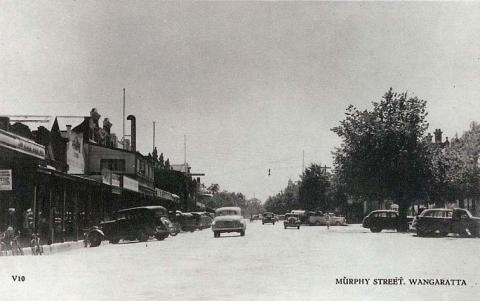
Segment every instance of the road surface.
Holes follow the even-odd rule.
[[[478,300],[480,293],[479,260],[480,239],[453,238],[420,238],[408,233],[385,232],[371,233],[357,225],[330,227],[329,231],[323,226],[304,226],[299,230],[292,228],[285,230],[281,223],[264,225],[258,222],[248,223],[245,238],[234,234],[222,234],[222,238],[214,238],[210,229],[183,234],[161,241],[150,241],[146,243],[123,243],[112,245],[105,242],[98,248],[84,248],[49,256],[0,257],[0,300],[355,300]],[[394,279],[402,276],[406,284],[398,285],[391,284],[373,285],[374,279]],[[407,279],[426,279],[434,284],[412,285]],[[457,282],[441,286],[438,279],[461,279],[465,284]],[[369,283],[347,284],[356,279],[368,279]],[[26,281],[12,281],[14,275],[24,276]]]

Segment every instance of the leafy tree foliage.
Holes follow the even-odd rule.
[[[220,188],[219,184],[215,183],[213,183],[206,189],[213,194],[215,194],[219,192]]]
[[[479,197],[480,193],[480,172],[478,168],[478,160],[480,153],[480,126],[477,122],[472,122],[469,129],[459,138],[455,138],[450,145],[441,149],[437,148],[432,157],[432,164],[434,168],[434,183],[432,183],[432,200],[441,205],[446,201],[462,200],[465,198]]]
[[[212,197],[206,201],[206,206],[213,209],[221,207],[228,207],[232,206],[236,207],[240,207],[243,215],[248,217],[253,214],[258,214],[262,211],[263,207],[260,201],[256,198],[248,199],[242,193],[230,192],[224,190],[224,191],[214,193]],[[219,188],[218,183],[215,187]]]
[[[299,188],[299,202],[302,208],[308,210],[318,210],[325,211],[329,206],[328,201],[328,197],[327,193],[330,186],[330,181],[325,169],[323,169],[321,165],[313,164],[305,169],[304,173],[301,176],[301,180]]]
[[[355,197],[376,200],[390,199],[399,205],[400,216],[406,219],[406,212],[413,199],[425,196],[428,189],[428,179],[430,175],[430,160],[427,143],[422,139],[428,126],[426,119],[426,101],[413,97],[408,98],[406,93],[396,93],[390,88],[379,102],[373,102],[373,107],[370,111],[366,110],[361,111],[352,106],[347,108],[345,119],[341,121],[339,126],[332,129],[342,140],[342,145],[334,152],[335,158],[334,162],[336,171],[342,181],[346,186],[348,193]]]
[[[286,188],[282,191],[274,196],[269,196],[264,205],[264,209],[268,212],[272,212],[276,214],[283,214],[292,210],[301,208],[299,201],[299,184],[289,180]]]

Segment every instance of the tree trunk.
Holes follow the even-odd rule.
[[[399,205],[399,220],[398,229],[396,229],[400,232],[406,232],[409,230],[408,225],[407,214],[409,207],[409,205],[407,201],[405,200],[401,200],[398,205]]]

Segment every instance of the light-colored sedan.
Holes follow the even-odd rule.
[[[241,236],[245,235],[246,228],[246,224],[241,214],[241,209],[238,207],[222,207],[215,210],[215,217],[212,226],[212,230],[214,233],[214,237],[220,237],[221,233],[239,232]]]

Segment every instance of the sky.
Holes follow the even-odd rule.
[[[480,3],[320,2],[183,2],[131,1],[0,1],[0,115],[88,115],[92,107],[113,123],[112,131],[121,136],[123,87],[126,89],[126,113],[137,116],[137,147],[144,155],[152,150],[153,120],[156,124],[156,147],[173,163],[184,163],[184,135],[186,135],[187,160],[194,172],[207,174],[201,179],[205,184],[218,183],[221,188],[264,200],[285,187],[289,179],[297,180],[302,171],[303,151],[305,166],[314,163],[332,166],[332,150],[342,142],[331,130],[343,119],[346,107],[351,104],[366,110],[390,88],[428,101],[430,131],[440,127],[448,138],[467,129],[471,121],[480,119]]]

